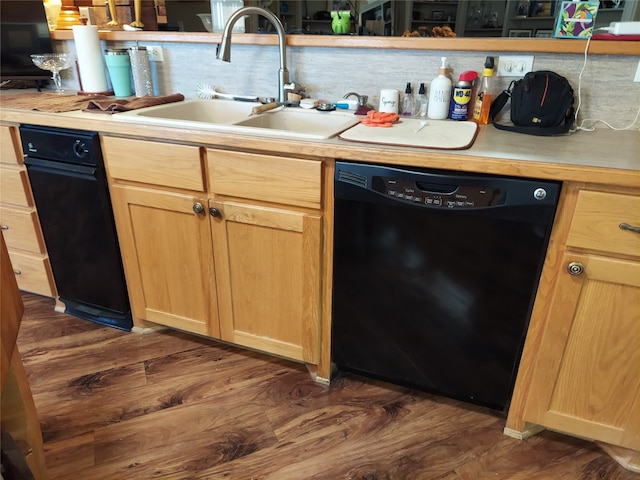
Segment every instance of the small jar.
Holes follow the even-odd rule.
[[[139,46],[129,47],[129,53],[135,93],[136,97],[141,97],[149,95],[153,96],[154,92],[151,72],[151,68],[146,47]]]

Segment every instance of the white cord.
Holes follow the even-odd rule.
[[[631,129],[637,122],[640,117],[640,104],[635,117],[631,124],[625,127],[615,127],[603,120],[599,119],[584,118],[580,124],[578,124],[578,114],[582,104],[581,93],[581,88],[582,78],[587,62],[589,44],[590,46],[591,36],[589,36],[584,51],[584,60],[582,68],[579,74],[578,87],[578,104],[575,111],[574,120],[574,127],[569,131],[572,133],[578,130],[589,131],[595,131],[595,124],[599,122],[604,124],[611,129],[618,131]],[[585,127],[585,122],[589,121],[594,123],[589,127]],[[608,30],[608,27],[597,28],[596,30]]]

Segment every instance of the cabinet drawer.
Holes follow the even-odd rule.
[[[19,139],[19,135],[17,127],[9,126],[2,126],[0,129],[0,162],[14,165],[18,164],[19,165],[23,164],[23,156]]]
[[[36,253],[46,253],[43,239],[40,230],[39,222],[35,208],[16,208],[4,205],[0,205],[0,223],[2,226],[2,231],[8,248],[24,250]]]
[[[322,162],[318,161],[237,152],[233,152],[208,149],[208,172],[211,192],[219,194],[264,201],[321,209]]]
[[[28,180],[28,176],[26,170],[22,168],[0,167],[0,202],[23,206],[33,206],[34,204]]]
[[[636,256],[640,256],[640,234],[632,231],[621,229],[619,225],[624,223],[640,228],[640,196],[583,190],[579,194],[567,242],[571,246],[602,251]]]
[[[149,184],[179,188],[204,192],[204,181],[200,147],[109,137],[103,137],[102,141],[107,171],[110,177]]]
[[[34,293],[51,297],[54,295],[54,284],[48,257],[43,254],[29,254],[10,250],[9,254],[14,272],[16,276],[19,289]]]

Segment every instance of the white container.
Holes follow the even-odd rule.
[[[452,82],[450,78],[446,76],[446,57],[442,57],[442,64],[438,71],[438,76],[431,82],[428,106],[427,116],[432,119],[447,119],[449,115],[449,110],[452,88]]]
[[[222,33],[227,21],[231,15],[233,13],[244,6],[243,0],[210,0],[211,7],[211,11],[213,32],[218,33]],[[233,33],[245,33],[245,18],[239,18],[235,24],[232,30]]]
[[[397,115],[399,108],[399,90],[395,89],[382,89],[380,93],[380,99],[378,111],[381,112],[396,113]]]

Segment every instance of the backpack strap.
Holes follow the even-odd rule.
[[[524,127],[512,125],[506,125],[495,122],[496,117],[503,109],[511,96],[512,91],[515,81],[512,81],[507,89],[500,93],[491,104],[489,116],[490,120],[496,128],[501,130],[510,131],[538,136],[547,136],[567,133],[573,124],[574,110],[572,106],[565,117],[563,124],[555,127],[544,127],[544,128],[532,126],[528,127]]]
[[[495,118],[503,109],[511,96],[513,86],[515,82],[513,80],[507,89],[500,93],[491,104],[490,108],[489,117],[491,122],[499,128],[495,122]]]

